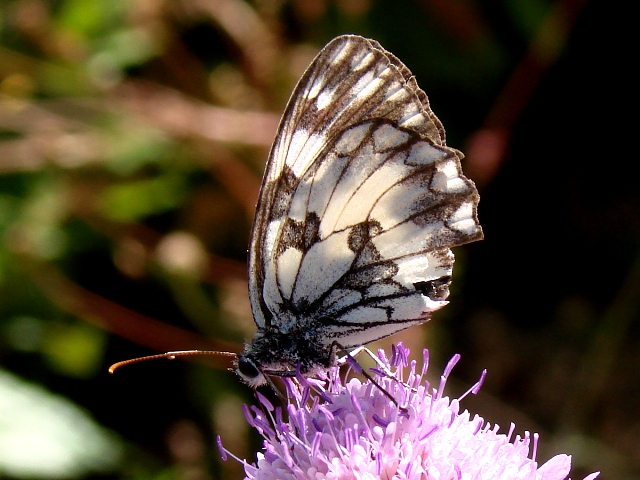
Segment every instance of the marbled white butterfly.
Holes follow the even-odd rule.
[[[266,167],[254,221],[249,252],[249,291],[252,309],[258,332],[237,360],[237,374],[253,388],[265,383],[268,375],[280,376],[309,375],[335,364],[337,351],[360,346],[429,320],[430,313],[446,305],[454,258],[449,248],[483,238],[476,212],[479,197],[474,184],[461,173],[461,152],[446,146],[443,126],[431,110],[426,94],[420,89],[409,69],[377,42],[358,36],[339,36],[322,49],[298,82],[283,116]]]
[[[336,364],[336,351],[358,347],[429,320],[431,313],[447,304],[454,257],[449,248],[483,238],[476,211],[479,198],[475,185],[461,173],[462,153],[445,145],[445,129],[430,108],[428,100],[408,68],[376,42],[356,35],[339,36],[322,49],[298,82],[282,118],[267,163],[253,225],[249,254],[249,292],[252,310],[259,331],[237,358],[237,374],[252,388],[268,382],[268,376],[310,375]],[[236,355],[228,352],[178,351],[120,362],[110,367],[111,372],[123,365],[147,359],[202,354]]]

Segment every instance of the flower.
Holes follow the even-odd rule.
[[[408,365],[408,350],[400,344],[392,350],[390,361],[382,350],[374,358],[379,366],[371,371],[376,375],[363,382],[354,377],[342,383],[338,368],[331,368],[322,379],[306,379],[299,375],[294,379],[284,379],[289,398],[286,421],[280,407],[275,408],[262,394],[256,393],[262,408],[243,406],[247,420],[264,438],[264,453],[259,453],[256,464],[244,463],[247,480],[372,480],[377,479],[436,480],[506,479],[513,480],[565,480],[569,473],[572,457],[558,454],[539,468],[535,460],[538,434],[513,437],[514,423],[507,434],[498,433],[499,426],[491,426],[476,414],[472,419],[469,411],[460,412],[459,402],[469,393],[477,393],[484,379],[485,371],[478,382],[460,398],[451,400],[442,395],[447,379],[460,356],[454,356],[445,369],[437,388],[432,388],[424,378],[428,367],[428,351],[424,350],[424,361],[420,372],[416,371],[417,362],[413,361]],[[224,459],[229,454],[217,440]],[[584,480],[594,480],[598,472],[587,476]],[[355,362],[348,360],[357,369]]]

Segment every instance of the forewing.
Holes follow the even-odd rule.
[[[446,147],[442,125],[430,110],[427,99],[404,64],[373,41],[353,35],[336,38],[319,53],[299,82],[284,115],[268,161],[253,228],[250,250],[250,296],[255,320],[260,328],[270,325],[284,331],[307,322],[324,328],[323,342],[339,341],[344,347],[363,344],[426,320],[428,313],[445,304],[446,287],[439,284],[451,274],[453,255],[448,248],[483,237],[475,215],[478,197],[474,184],[461,174],[460,152]]]

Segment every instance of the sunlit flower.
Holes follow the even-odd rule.
[[[286,420],[280,407],[275,408],[265,397],[257,393],[262,408],[244,406],[246,419],[264,438],[264,451],[258,454],[256,465],[244,462],[246,479],[267,480],[379,479],[434,480],[508,479],[513,480],[566,480],[571,466],[571,456],[558,454],[539,468],[535,460],[538,434],[513,437],[513,423],[507,434],[498,433],[499,426],[492,426],[476,415],[472,418],[468,411],[460,412],[459,401],[470,393],[476,394],[486,374],[466,393],[459,398],[451,400],[443,394],[446,381],[460,356],[454,356],[445,369],[437,388],[432,388],[424,377],[428,367],[428,351],[424,350],[424,360],[421,370],[417,372],[415,360],[408,365],[408,350],[400,344],[393,351],[390,361],[382,350],[378,354],[378,368],[373,370],[374,379],[363,382],[354,377],[342,383],[338,368],[331,368],[324,379],[285,379],[289,398]],[[584,479],[593,480],[599,475],[595,472]],[[218,441],[224,459],[228,453]]]

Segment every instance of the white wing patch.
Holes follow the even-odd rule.
[[[303,255],[303,254],[300,250],[293,248],[287,248],[278,258],[276,268],[279,289],[282,297],[285,298],[291,298],[294,285]]]
[[[335,233],[327,238],[316,243],[309,249],[300,264],[293,294],[290,298],[293,304],[301,306],[316,301],[320,296],[331,288],[349,269],[356,255],[347,248],[347,237],[350,232],[344,231]]]
[[[474,205],[468,202],[463,204],[451,215],[449,226],[452,228],[468,235],[474,233],[477,229],[477,225],[475,219]]]
[[[318,95],[317,101],[316,105],[317,105],[318,110],[322,110],[328,106],[331,105],[333,97],[334,97],[335,91],[331,90],[325,89]]]
[[[418,142],[413,144],[407,153],[406,163],[412,165],[427,165],[435,162],[435,161],[443,157],[443,151],[439,149],[427,142]]]
[[[297,85],[283,117],[267,165],[254,222],[249,253],[249,291],[258,333],[243,354],[261,370],[289,374],[300,363],[303,373],[330,363],[335,342],[345,348],[359,346],[428,320],[431,312],[445,306],[454,258],[449,248],[483,238],[476,212],[478,197],[474,184],[463,175],[460,164],[462,153],[445,145],[445,132],[408,68],[376,42],[355,36],[342,36],[329,43],[313,61]]]
[[[373,136],[374,147],[376,151],[381,152],[395,148],[407,142],[409,138],[409,134],[407,132],[403,131],[392,125],[388,124],[384,124],[375,130]]]
[[[315,212],[324,222],[330,218],[331,214],[327,211],[328,203],[336,183],[340,177],[342,172],[348,163],[350,157],[344,156],[338,156],[333,153],[326,156],[332,161],[323,163],[318,170],[314,178],[306,180],[313,183],[308,202],[308,207],[307,211]],[[328,232],[321,236],[325,238]]]
[[[350,128],[344,132],[336,143],[335,148],[336,155],[340,156],[349,154],[359,147],[364,138],[367,134],[372,126],[369,122]]]
[[[294,134],[289,151],[289,155],[291,160],[288,164],[291,168],[292,173],[297,176],[302,175],[308,167],[308,163],[307,159],[310,157],[316,157],[322,150],[326,143],[326,137],[319,133],[308,133],[304,130],[300,130]]]

